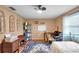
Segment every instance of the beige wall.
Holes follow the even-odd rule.
[[[6,28],[5,29],[7,30],[4,33],[0,33],[0,40],[2,40],[4,38],[4,35],[5,33],[13,33],[18,35],[19,34],[20,35],[20,34],[23,34],[23,23],[26,20],[20,16],[16,14],[10,10],[3,6],[0,6],[0,10],[4,12],[4,16],[5,16],[5,26]],[[15,31],[14,32],[9,32],[9,17],[10,15],[14,15],[15,18]],[[19,20],[19,23],[17,23],[17,20]],[[18,26],[18,29],[17,29],[17,26]],[[17,24],[19,24],[17,25]]]
[[[58,31],[62,32],[63,31],[62,26],[63,28],[63,18],[64,17],[60,16],[55,19],[56,21],[55,26],[56,24],[56,30],[57,28],[58,26]]]
[[[39,40],[40,39],[44,39],[44,32],[39,32],[37,29],[38,25],[42,25],[39,23],[45,23],[43,24],[47,26],[47,31],[45,32],[51,32],[55,31],[55,20],[51,19],[27,19],[27,22],[32,25],[32,39]],[[35,24],[35,21],[38,21],[38,24]]]

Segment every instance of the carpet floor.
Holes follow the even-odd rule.
[[[51,53],[50,44],[46,43],[42,43],[38,42],[30,41],[28,45],[23,48],[25,49],[21,52],[24,53]]]

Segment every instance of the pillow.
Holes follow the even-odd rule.
[[[11,37],[11,35],[12,34],[8,33],[3,36],[7,37]]]

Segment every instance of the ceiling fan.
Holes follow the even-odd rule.
[[[38,5],[33,9],[38,10],[40,10],[45,11],[46,9],[47,8],[42,6],[42,5]]]

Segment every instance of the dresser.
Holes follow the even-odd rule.
[[[2,51],[2,40],[0,40],[0,54]]]
[[[19,43],[18,39],[12,42],[7,42],[3,41],[3,53],[13,53],[17,51],[17,49],[19,53]]]
[[[0,54],[1,52],[2,44],[0,42]]]

